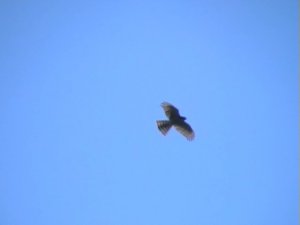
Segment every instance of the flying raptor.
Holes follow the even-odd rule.
[[[158,128],[163,135],[166,135],[173,125],[176,129],[178,131],[190,141],[194,139],[195,135],[195,134],[191,127],[188,123],[185,122],[186,118],[182,116],[181,117],[177,108],[171,104],[164,101],[161,105],[165,113],[168,118],[168,120],[158,120],[156,121]]]

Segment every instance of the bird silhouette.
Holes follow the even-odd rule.
[[[194,139],[195,138],[195,134],[191,127],[188,123],[185,122],[186,118],[182,116],[181,117],[177,108],[171,104],[167,102],[163,102],[161,105],[165,113],[168,118],[168,120],[158,120],[156,121],[158,128],[163,135],[166,135],[172,126],[174,126],[178,132],[179,132],[184,136],[190,141]]]

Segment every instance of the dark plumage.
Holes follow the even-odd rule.
[[[165,136],[173,125],[176,129],[178,131],[183,135],[189,140],[193,140],[195,136],[195,134],[189,124],[185,122],[186,118],[182,116],[180,116],[178,109],[169,103],[165,102],[164,101],[161,105],[165,112],[165,113],[169,120],[156,120],[158,128],[161,132]]]

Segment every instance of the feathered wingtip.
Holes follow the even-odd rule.
[[[165,101],[160,104],[162,107],[164,106],[173,105]]]

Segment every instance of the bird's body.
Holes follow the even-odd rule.
[[[193,140],[195,136],[194,132],[189,124],[185,122],[186,118],[182,116],[180,116],[178,109],[169,103],[165,102],[164,101],[161,105],[165,112],[165,113],[169,120],[156,120],[158,128],[161,132],[165,136],[173,125],[176,129],[178,131],[183,135],[189,140]]]

